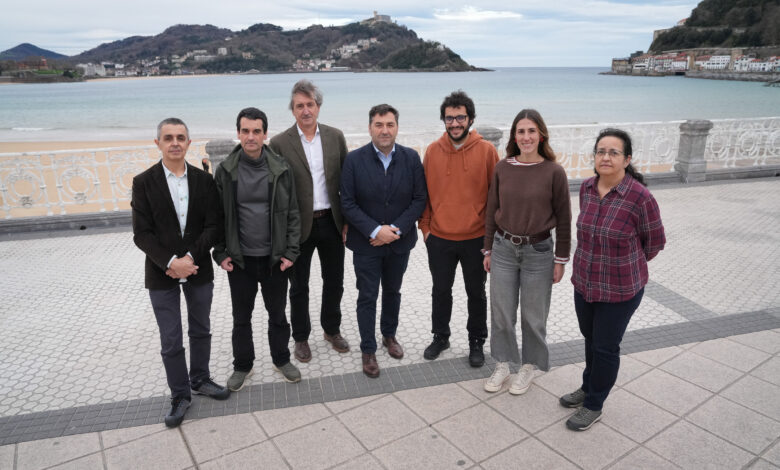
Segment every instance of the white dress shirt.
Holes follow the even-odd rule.
[[[189,192],[187,176],[187,169],[186,164],[183,176],[178,176],[168,169],[163,162],[162,164],[171,196],[179,223],[182,237],[184,235],[188,211],[189,196]],[[169,261],[167,266],[169,267],[176,258],[175,254]],[[186,282],[186,279],[180,279],[180,283]],[[192,256],[189,252],[188,254],[192,259]]]
[[[313,189],[313,210],[316,211],[331,208],[327,190],[324,166],[324,158],[320,135],[319,126],[317,126],[315,134],[312,140],[308,141],[300,127],[296,125],[307,160],[312,177]]]

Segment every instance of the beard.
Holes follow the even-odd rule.
[[[473,123],[470,123],[465,126],[464,127],[463,131],[459,139],[456,139],[451,132],[450,129],[446,129],[446,131],[448,135],[451,140],[452,141],[458,144],[464,143],[470,131],[470,127],[471,127]]]

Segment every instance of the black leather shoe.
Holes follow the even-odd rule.
[[[424,358],[427,360],[434,360],[439,356],[441,352],[449,348],[450,344],[447,336],[439,335],[434,335],[433,340],[429,346],[424,350]]]
[[[175,397],[171,399],[171,409],[165,417],[165,425],[168,427],[178,427],[182,422],[187,410],[191,404],[191,400],[183,397]]]
[[[485,340],[480,338],[481,339],[470,339],[469,342],[470,349],[469,358],[469,363],[471,367],[480,367],[484,365],[485,359],[483,347]]]
[[[226,387],[221,386],[215,383],[211,378],[207,378],[195,386],[191,386],[191,389],[194,394],[204,395],[217,400],[226,400],[230,395],[230,390]]]

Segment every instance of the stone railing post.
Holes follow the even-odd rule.
[[[499,144],[500,146],[500,141],[504,133],[500,129],[493,127],[480,127],[475,129],[483,138],[493,144],[500,153]]]
[[[680,132],[679,149],[674,168],[678,173],[682,182],[703,182],[706,178],[706,162],[704,158],[707,137],[713,126],[713,122],[706,120],[688,120],[680,125]]]
[[[209,155],[209,159],[212,167],[211,169],[212,175],[216,168],[229,154],[235,146],[237,144],[231,139],[215,139],[207,142],[205,148],[206,153]]]

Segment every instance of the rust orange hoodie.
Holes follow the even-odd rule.
[[[456,241],[472,239],[484,236],[485,230],[485,214],[489,185],[492,178],[494,167],[499,158],[495,147],[474,130],[472,130],[463,145],[456,150],[446,132],[426,149],[423,163],[428,190],[428,199],[426,207],[418,223],[420,230],[424,233],[429,232],[440,238]]]

